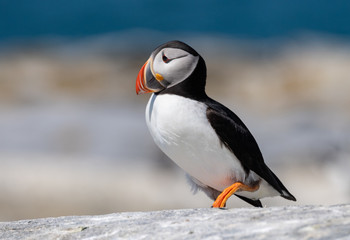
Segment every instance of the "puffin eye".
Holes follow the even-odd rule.
[[[170,61],[170,59],[165,56],[163,52],[162,57],[162,59],[164,63],[169,63]]]

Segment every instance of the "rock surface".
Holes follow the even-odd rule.
[[[339,239],[350,239],[350,205],[336,205],[332,206],[294,206],[261,208],[239,208],[226,210],[205,208],[199,209],[168,210],[151,212],[127,212],[98,216],[74,216],[17,221],[0,223],[0,239]]]

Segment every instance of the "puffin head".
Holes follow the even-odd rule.
[[[142,67],[138,74],[136,82],[136,93],[138,94],[154,92],[156,93],[167,90],[179,85],[195,75],[200,75],[196,78],[205,78],[202,81],[204,85],[200,83],[197,87],[204,90],[206,73],[206,67],[203,59],[191,46],[179,41],[170,41],[156,48],[152,53],[150,57]],[[191,81],[194,88],[196,87],[195,81]],[[196,69],[200,68],[200,72]]]

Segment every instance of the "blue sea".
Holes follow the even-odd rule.
[[[277,1],[270,0],[260,1],[256,0],[246,1],[230,1],[226,0],[218,1],[209,0],[205,1],[196,0],[192,1],[182,0],[177,1],[143,0],[101,0],[97,1],[89,0],[62,0],[58,1],[50,0],[19,0],[15,1],[7,0],[0,0],[0,40],[63,36],[75,38],[119,32],[127,30],[136,30],[143,29],[169,33],[179,32],[197,34],[219,34],[237,38],[265,38],[289,36],[302,32],[313,32],[348,37],[350,33],[350,2],[345,0],[333,1],[316,0],[304,1],[295,1],[291,0]]]

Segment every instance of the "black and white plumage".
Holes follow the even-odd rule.
[[[235,183],[239,182],[248,187],[256,187],[246,191],[239,189],[232,193],[254,206],[261,207],[260,199],[265,197],[280,196],[290,200],[296,200],[276,176],[266,165],[255,139],[244,124],[231,110],[207,96],[205,92],[206,74],[206,66],[203,58],[191,47],[180,41],[172,41],[158,47],[140,70],[136,84],[137,93],[153,92],[146,109],[146,122],[154,141],[163,152],[184,170],[186,171],[192,184],[202,190],[213,200],[217,199],[221,192]]]

